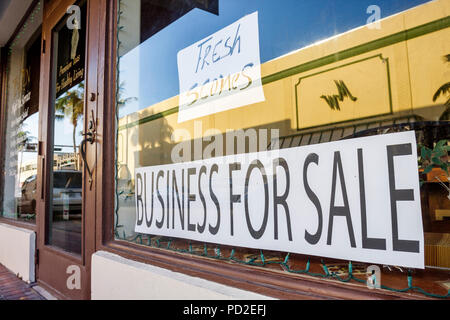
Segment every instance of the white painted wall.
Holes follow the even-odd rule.
[[[36,235],[34,231],[20,228],[5,224],[0,224],[0,263],[17,275],[20,278],[28,283],[35,282],[35,267],[34,263],[36,239]]]
[[[139,300],[180,300],[184,299],[189,300],[229,300],[233,299],[246,300],[258,300],[273,299],[262,295],[230,287],[213,282],[141,263],[104,251],[98,251],[92,257],[91,292],[91,298],[94,300],[107,300],[111,299],[124,300],[132,299]]]

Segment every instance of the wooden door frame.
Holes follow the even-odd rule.
[[[98,36],[99,41],[97,45],[98,51],[98,118],[102,120],[98,124],[98,132],[105,138],[97,144],[97,165],[94,182],[97,195],[96,210],[96,249],[113,253],[130,260],[152,265],[168,270],[226,285],[248,291],[253,291],[265,295],[281,299],[343,299],[417,299],[417,295],[406,295],[402,293],[374,290],[345,283],[341,283],[310,277],[301,277],[296,274],[239,264],[229,264],[222,261],[145,246],[115,239],[114,232],[115,189],[114,184],[114,175],[116,148],[114,139],[116,127],[115,101],[117,73],[117,30],[116,25],[118,18],[116,0],[95,0],[98,4],[97,18],[99,23]]]
[[[47,0],[44,6],[42,33],[41,71],[40,90],[40,116],[38,162],[38,173],[37,191],[39,197],[37,203],[37,246],[39,262],[36,267],[37,282],[50,289],[60,297],[71,299],[90,299],[90,279],[91,257],[95,250],[95,178],[91,189],[87,183],[85,166],[83,166],[83,184],[82,251],[81,257],[45,244],[48,232],[49,193],[49,177],[46,173],[54,161],[47,156],[52,154],[53,143],[47,143],[51,138],[49,128],[53,121],[51,109],[52,63],[52,35],[54,27],[65,17],[68,6],[76,4],[76,0]],[[96,34],[98,23],[96,16],[98,12],[96,1],[87,0],[85,86],[84,102],[85,104],[84,129],[93,114],[97,123],[97,65],[98,49]],[[66,286],[67,278],[71,275],[66,272],[68,265],[76,265],[80,267],[81,275],[81,290],[71,290]],[[87,161],[91,168],[97,163],[96,155],[97,143],[91,144],[86,144]],[[43,261],[46,266],[53,266],[53,268],[42,268]]]

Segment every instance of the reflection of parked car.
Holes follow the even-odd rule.
[[[82,201],[82,175],[80,171],[66,170],[60,170],[54,172],[53,179],[53,211],[60,211],[67,210],[71,213],[81,213]]]
[[[53,173],[53,211],[58,212],[62,212],[66,210],[70,213],[81,213],[82,197],[82,175],[80,171],[68,170],[58,170]],[[32,175],[25,180],[22,186],[22,196],[19,200],[18,208],[21,214],[36,214],[36,175]]]

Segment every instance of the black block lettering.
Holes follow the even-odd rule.
[[[198,222],[197,227],[197,229],[199,233],[203,233],[205,229],[206,225],[207,215],[207,211],[205,198],[201,190],[201,178],[202,174],[206,175],[207,171],[207,170],[206,166],[202,166],[199,171],[198,184],[198,190],[200,198],[204,211],[204,216],[202,225],[201,226]]]
[[[274,160],[273,165],[273,170],[274,174],[273,177],[274,195],[273,193],[274,201],[274,239],[277,240],[278,238],[278,206],[282,205],[284,209],[286,215],[288,236],[289,241],[292,241],[292,236],[290,215],[289,208],[286,201],[289,194],[290,188],[290,174],[288,165],[285,159],[279,158]],[[277,175],[276,170],[278,166],[282,167],[284,169],[286,177],[286,189],[283,195],[279,196],[278,197]]]
[[[254,239],[260,239],[263,235],[267,226],[268,216],[268,197],[269,199],[268,181],[267,176],[263,164],[258,160],[254,160],[251,164],[248,169],[245,181],[245,214],[248,228],[251,235]],[[248,194],[248,189],[249,181],[252,171],[257,168],[258,168],[261,173],[263,179],[264,185],[264,215],[262,224],[260,230],[255,230],[252,225],[250,219],[248,204],[249,197]]]
[[[233,163],[229,164],[229,182],[230,190],[229,188],[230,198],[230,233],[232,237],[234,235],[233,212],[233,204],[236,203],[240,203],[241,201],[241,195],[235,194],[233,194],[233,187],[232,172],[241,170],[241,164],[239,163]]]
[[[190,202],[196,201],[196,195],[190,193],[190,178],[191,176],[196,174],[196,168],[190,168],[188,169],[187,180],[187,187],[188,191],[187,200],[187,213],[188,231],[195,231],[196,229],[196,225],[190,223]]]
[[[323,225],[323,217],[321,205],[319,200],[317,196],[311,189],[308,182],[307,177],[307,171],[310,163],[315,163],[317,166],[319,163],[319,156],[314,153],[308,155],[305,161],[303,169],[303,182],[305,189],[307,195],[316,208],[318,217],[318,227],[316,233],[312,235],[305,229],[305,240],[310,244],[314,245],[318,243],[321,237]]]
[[[396,251],[420,253],[419,245],[419,241],[409,240],[403,240],[399,239],[398,228],[398,224],[397,201],[414,201],[414,194],[413,189],[405,189],[401,190],[395,189],[395,180],[394,157],[401,156],[412,155],[412,148],[411,144],[403,144],[399,145],[391,145],[387,146],[388,167],[389,177],[389,184],[391,204],[392,229],[393,241],[393,250]]]
[[[164,201],[159,191],[159,179],[164,177],[164,171],[159,171],[157,175],[156,182],[156,190],[158,199],[160,202],[162,211],[161,220],[156,220],[156,224],[157,228],[161,229],[164,223],[165,212]]]
[[[219,202],[214,192],[213,193],[212,182],[212,177],[214,172],[218,174],[218,166],[217,164],[213,164],[211,168],[211,170],[209,178],[209,190],[211,198],[217,209],[217,220],[216,224],[213,228],[210,223],[209,228],[209,230],[212,235],[216,235],[219,230],[220,226],[220,207]]]
[[[362,239],[362,247],[368,249],[386,250],[386,240],[379,238],[369,238],[367,235],[367,218],[366,207],[365,188],[364,173],[363,154],[363,150],[358,148],[358,163],[359,175],[360,197],[361,217]]]
[[[331,245],[333,224],[334,217],[338,216],[342,216],[346,218],[350,241],[352,248],[356,247],[355,238],[352,223],[345,182],[340,152],[335,152],[333,168],[332,188],[330,206],[329,223],[328,228],[327,245]],[[344,204],[344,206],[342,207],[335,206],[336,183],[337,181],[337,173],[339,173],[341,187]]]

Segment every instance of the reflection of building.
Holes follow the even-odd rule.
[[[81,157],[79,153],[74,154],[73,152],[55,152],[54,157],[54,170],[77,170],[82,167]],[[37,163],[35,158],[31,160],[22,160],[20,166],[20,176],[19,181],[21,186],[23,182],[28,177],[37,173]]]
[[[448,72],[443,71],[444,66],[443,59],[450,51],[448,20],[429,7],[423,6],[400,15],[393,16],[383,20],[383,28],[376,32],[366,27],[361,27],[261,64],[262,80],[266,101],[197,119],[201,126],[196,126],[195,121],[178,122],[179,98],[175,96],[119,118],[118,145],[117,155],[119,161],[117,189],[122,196],[126,185],[133,191],[135,168],[173,163],[170,154],[178,143],[188,143],[191,147],[190,159],[197,160],[194,156],[194,146],[199,144],[203,151],[212,142],[211,135],[225,135],[226,130],[239,130],[245,128],[269,129],[275,128],[280,130],[279,147],[286,148],[335,141],[372,129],[391,127],[400,124],[417,123],[423,121],[450,120],[445,117],[445,97],[441,96],[439,100],[433,100],[436,90],[448,80]],[[426,264],[430,266],[449,267],[450,243],[447,239],[449,223],[437,221],[441,234],[436,237],[434,229],[425,229]],[[134,199],[127,202],[125,197],[119,198],[119,223],[118,234],[143,241],[140,235],[133,232],[136,218],[133,214],[135,208]],[[431,203],[441,201],[440,205],[448,208],[448,202],[431,196]],[[439,255],[443,259],[438,263],[429,257]],[[429,208],[425,215],[434,216],[434,208]],[[449,139],[445,134],[435,136],[441,139]],[[449,8],[442,2],[436,2],[437,7],[442,6]],[[440,247],[432,247],[438,242],[436,238],[440,240]]]
[[[20,185],[29,177],[37,173],[37,164],[35,160],[28,160],[30,161],[25,161],[23,162],[21,167],[20,168],[20,177],[19,182],[20,180]]]
[[[78,170],[79,167],[80,169],[82,164],[81,162],[81,158],[79,153],[74,154],[73,152],[61,153],[60,152],[54,154],[54,170],[61,170],[66,169]]]

